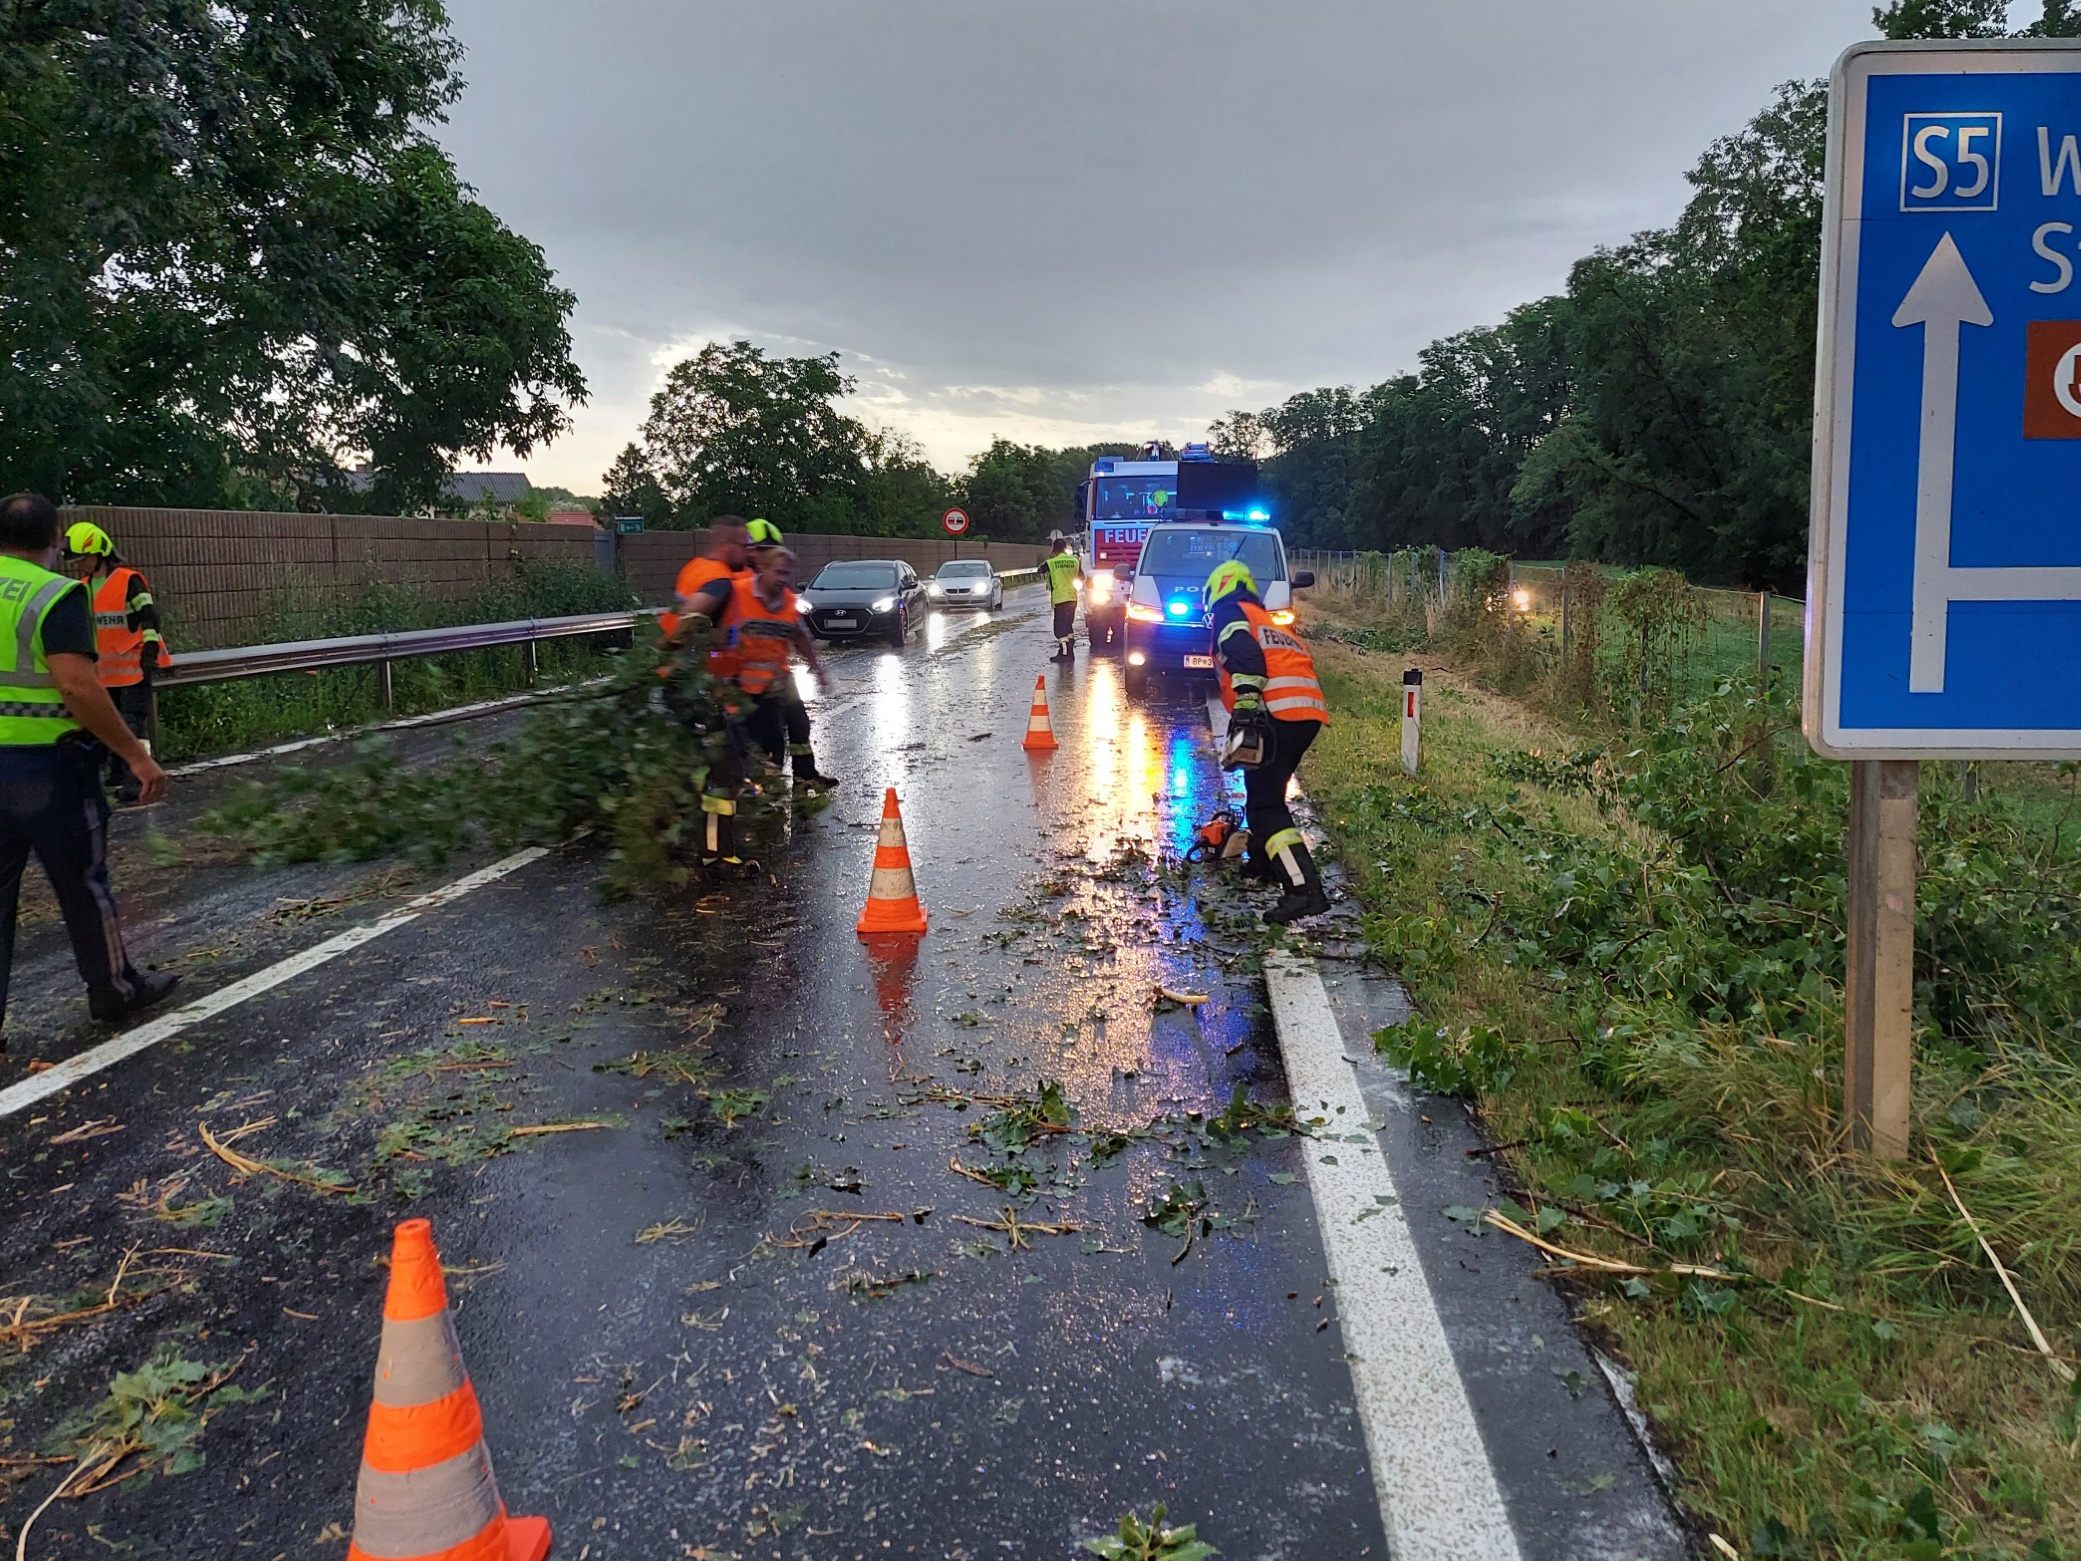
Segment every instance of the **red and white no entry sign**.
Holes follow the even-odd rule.
[[[964,534],[969,527],[970,518],[965,510],[955,507],[947,510],[942,517],[942,524],[945,531],[951,535],[958,536]]]

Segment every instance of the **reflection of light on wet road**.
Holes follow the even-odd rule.
[[[891,650],[877,655],[871,672],[869,711],[874,730],[873,750],[889,753],[911,739],[912,676],[903,652]]]
[[[949,617],[944,611],[934,610],[928,614],[925,625],[925,648],[929,651],[937,651],[946,641],[949,629]]]

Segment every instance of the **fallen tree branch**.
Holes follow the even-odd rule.
[[[2043,1356],[2063,1382],[2072,1383],[2076,1378],[2075,1370],[2059,1358],[2020,1295],[2009,1273],[1988,1241],[1976,1219],[1963,1202],[1941,1161],[1932,1151],[1931,1161],[1938,1171],[1954,1205],[1969,1227],[2005,1289],[2039,1354]]]
[[[1549,1254],[1586,1269],[1617,1275],[1647,1277],[1670,1275],[1732,1283],[1745,1282],[1746,1277],[1708,1266],[1674,1263],[1662,1268],[1654,1268],[1607,1258],[1595,1254],[1572,1251],[1554,1244],[1516,1224],[1495,1209],[1484,1212],[1484,1222]]]
[[[220,1139],[214,1135],[206,1122],[197,1124],[201,1141],[216,1157],[243,1175],[264,1174],[326,1194],[346,1194],[355,1190],[352,1182],[330,1183],[295,1173],[245,1155],[232,1147],[240,1140],[274,1125],[277,1119],[269,1117],[244,1124]]]

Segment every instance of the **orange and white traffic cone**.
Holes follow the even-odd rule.
[[[552,1540],[547,1519],[509,1517],[500,1496],[484,1439],[480,1407],[464,1366],[429,1221],[411,1218],[396,1227],[373,1396],[356,1496],[354,1530],[347,1561],[544,1561]]]
[[[862,934],[897,933],[924,933],[927,929],[927,919],[918,897],[896,791],[893,787],[886,789],[884,810],[868,897],[855,931]]]
[[[1052,729],[1045,675],[1037,676],[1034,696],[1029,716],[1029,724],[1022,746],[1029,751],[1052,751],[1059,746]]]

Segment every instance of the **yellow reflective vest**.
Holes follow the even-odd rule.
[[[78,728],[51,677],[39,634],[47,614],[69,590],[85,590],[80,582],[15,557],[0,554],[0,747],[48,747]]]

